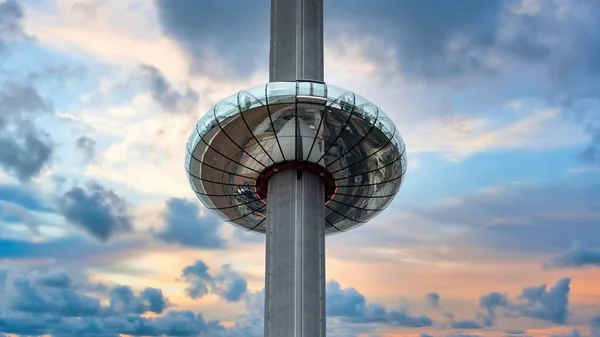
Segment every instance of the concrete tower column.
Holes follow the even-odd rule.
[[[301,79],[323,81],[324,64],[323,37],[323,0],[271,0],[270,69],[270,82],[283,81],[295,81]]]
[[[325,192],[323,180],[319,175],[309,171],[298,172],[294,169],[286,169],[275,174],[268,180],[266,251],[265,326],[265,337],[325,337],[326,330],[325,319],[325,238],[324,234],[325,220],[324,204]],[[271,15],[270,81],[294,81],[304,79],[323,81],[323,0],[271,0]],[[296,132],[300,133],[300,128],[296,127]]]

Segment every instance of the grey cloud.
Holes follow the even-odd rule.
[[[506,5],[501,1],[487,1],[467,0],[457,4],[432,0],[418,1],[413,0],[401,1],[386,0],[380,2],[375,6],[360,0],[326,2],[328,12],[332,21],[342,23],[353,22],[353,33],[366,33],[384,37],[394,49],[397,54],[401,71],[407,75],[433,79],[460,76],[466,73],[489,72],[484,61],[484,55],[497,41],[496,35],[502,14]],[[448,47],[452,40],[460,37],[463,44],[459,50],[451,51]],[[383,54],[383,49],[373,49],[370,56],[376,59]]]
[[[325,1],[329,18],[339,26],[329,32],[376,36],[383,39],[382,44],[370,46],[368,52],[373,61],[386,62],[380,55],[388,55],[390,47],[397,57],[397,65],[403,76],[440,85],[451,92],[473,90],[502,102],[529,97],[536,97],[555,107],[561,107],[567,115],[577,119],[584,115],[583,128],[590,137],[590,142],[578,157],[586,163],[600,164],[600,116],[597,109],[600,104],[600,30],[600,3],[594,0],[550,1],[533,2],[509,0],[447,2],[410,0],[405,1],[383,0],[374,5],[361,0]],[[515,84],[520,90],[514,90]]]
[[[12,82],[4,82],[0,88],[0,166],[17,177],[22,181],[26,181],[39,174],[44,167],[49,161],[54,149],[50,136],[45,132],[37,129],[31,122],[31,118],[36,114],[51,111],[51,106],[38,92],[33,86]]]
[[[56,314],[61,316],[72,317],[92,316],[100,314],[101,306],[99,301],[92,297],[79,293],[72,289],[68,289],[49,287],[35,287],[30,280],[24,277],[18,277],[11,281],[6,290],[6,294],[8,302],[9,308],[16,311],[34,314]]]
[[[211,214],[204,217],[199,216],[200,209],[198,203],[178,198],[170,198],[166,203],[166,208],[162,215],[166,227],[160,231],[153,233],[156,238],[165,242],[179,244],[183,246],[195,248],[221,248],[225,247],[225,241],[218,232],[222,222],[215,216]]]
[[[21,206],[14,203],[8,202],[0,203],[0,214],[7,216],[13,215],[18,217],[34,236],[40,236],[39,228],[38,224],[36,220],[28,210]]]
[[[160,315],[164,310],[170,306],[168,300],[164,297],[162,292],[160,289],[152,288],[145,288],[137,297],[129,286],[122,286],[117,286],[110,290],[109,295],[110,310],[121,313],[131,313],[142,314],[148,312],[152,312]]]
[[[228,302],[237,302],[243,299],[248,292],[247,282],[245,278],[238,273],[234,271],[230,265],[224,265],[221,272],[213,275],[209,273],[209,268],[202,260],[197,260],[194,264],[184,268],[181,275],[185,280],[188,285],[185,292],[193,299],[201,298],[210,293],[216,294],[220,297]]]
[[[54,150],[49,134],[37,131],[32,127],[27,127],[22,130],[20,137],[12,133],[4,133],[0,138],[0,165],[13,174],[21,181],[26,181],[40,173],[43,168],[48,162]]]
[[[244,305],[247,312],[239,316],[232,327],[228,329],[228,333],[226,337],[264,337],[264,288],[257,292],[247,292],[243,297]]]
[[[186,292],[190,297],[194,299],[201,298],[206,295],[210,293],[213,283],[212,276],[208,272],[209,267],[202,261],[198,260],[192,265],[185,267],[182,272],[182,276],[186,281],[188,283],[188,287],[186,288]]]
[[[33,277],[35,283],[42,286],[46,287],[61,288],[68,288],[72,287],[73,283],[72,279],[66,272],[59,270],[49,270],[49,271],[38,274]]]
[[[141,67],[143,74],[146,78],[151,91],[152,98],[166,111],[174,113],[180,112],[185,113],[194,112],[199,100],[199,96],[197,92],[190,88],[189,84],[186,84],[183,92],[179,92],[169,83],[160,70],[152,66],[144,65]]]
[[[18,2],[14,0],[8,0],[0,3],[0,54],[7,49],[7,44],[16,40],[24,38],[25,36],[22,25],[22,21],[24,17],[24,14]]]
[[[124,241],[120,240],[116,242],[106,243],[101,243],[96,240],[79,235],[77,236],[69,236],[36,242],[25,240],[10,239],[0,238],[0,258],[17,261],[30,260],[39,260],[41,259],[54,261],[64,266],[81,266],[82,264],[89,265],[93,259],[97,266],[102,265],[103,268],[111,268],[114,257],[121,257],[125,255],[134,253],[146,245],[144,241]],[[131,267],[127,271],[131,272]]]
[[[580,268],[590,266],[600,267],[600,247],[588,247],[576,242],[571,249],[552,259],[546,266],[550,267],[565,268]]]
[[[586,130],[590,136],[590,141],[583,151],[579,154],[579,158],[585,163],[600,164],[600,125],[596,126],[597,125],[586,124]]]
[[[496,318],[496,314],[495,312],[496,308],[503,307],[507,305],[508,301],[507,297],[501,293],[495,292],[491,292],[481,297],[478,305],[486,311],[481,315],[480,315],[483,320],[483,325],[489,327],[493,326]]]
[[[408,312],[396,310],[387,310],[382,306],[378,304],[367,304],[365,297],[353,288],[342,289],[337,281],[331,281],[327,283],[326,295],[327,293],[327,306],[326,304],[327,315],[333,317],[338,317],[346,321],[358,323],[381,323],[394,326],[415,327],[423,327],[430,326],[434,323],[430,318],[424,315],[418,316],[411,316]]]
[[[428,303],[432,306],[432,307],[437,308],[439,307],[440,295],[437,293],[434,292],[427,294],[426,298]]]
[[[69,222],[83,229],[96,238],[102,241],[106,241],[116,234],[132,231],[132,220],[128,204],[124,199],[112,191],[106,189],[97,183],[93,182],[88,185],[87,188],[75,187],[66,192],[58,198],[58,203],[60,211]]]
[[[526,334],[526,331],[522,330],[506,330],[505,333],[507,333],[509,335],[522,335]]]
[[[531,65],[543,65],[545,73],[558,82],[563,74],[574,79],[573,69],[580,75],[592,76],[600,71],[598,34],[598,3],[592,0],[576,0],[567,7],[560,1],[543,1],[537,10],[526,12],[514,10],[524,2],[514,0],[504,1],[497,0],[489,1],[466,0],[457,4],[432,0],[419,1],[415,0],[402,1],[384,0],[375,5],[359,0],[342,1],[328,1],[326,9],[332,21],[340,23],[353,22],[353,32],[369,33],[384,37],[395,49],[401,69],[406,74],[428,79],[444,78],[468,75],[495,74],[504,64],[494,66],[486,62],[487,58],[494,57]]]
[[[217,294],[222,298],[229,302],[236,302],[242,299],[242,297],[248,290],[247,286],[247,282],[241,275],[234,271],[230,265],[225,265],[221,268],[223,269],[221,273],[217,274],[214,278],[217,285],[216,290]]]
[[[568,298],[570,290],[570,278],[560,279],[553,287],[548,289],[547,285],[543,284],[539,286],[525,287],[516,300],[512,301],[507,296],[497,292],[491,292],[481,297],[479,301],[480,312],[472,319],[466,319],[454,320],[454,315],[450,315],[451,321],[451,328],[456,329],[481,329],[494,326],[496,321],[497,311],[501,309],[507,317],[527,317],[541,320],[557,324],[566,324],[568,317],[569,303]],[[507,331],[508,334],[522,334],[525,332],[519,331]]]
[[[451,322],[451,328],[456,329],[481,329],[482,327],[479,323],[474,320],[470,319],[465,319],[461,320],[458,320]]]
[[[91,159],[95,156],[96,146],[96,141],[93,139],[87,136],[82,136],[78,138],[77,137],[76,144],[77,148],[81,150],[86,157],[87,159]]]
[[[239,76],[247,77],[259,68],[261,63],[267,66],[268,48],[269,17],[270,9],[268,1],[264,0],[250,2],[229,0],[213,1],[180,0],[176,1],[164,0],[155,0],[160,22],[164,32],[175,40],[188,54],[192,62],[192,72],[210,76],[222,77]],[[214,69],[214,65],[209,62],[216,57],[225,64],[226,69]]]
[[[600,337],[600,315],[599,315],[592,317],[592,319],[590,320],[590,324],[592,335],[592,337]]]
[[[384,324],[392,326],[417,327],[431,326],[433,322],[426,316],[411,316],[407,312],[394,310],[387,310],[381,305],[374,303],[367,303],[363,295],[353,288],[341,288],[338,282],[332,280],[327,283],[327,292],[326,305],[328,318],[327,323],[327,336],[347,337],[373,333],[373,328],[378,324]],[[243,296],[247,312],[236,320],[234,326],[230,328],[227,337],[263,337],[264,289],[258,292],[248,292]]]
[[[519,297],[520,303],[515,306],[516,310],[523,316],[539,319],[558,324],[566,324],[568,317],[568,298],[570,290],[570,278],[565,278],[560,280],[552,287],[549,290],[545,284],[535,287],[529,287],[524,289]]]
[[[50,334],[60,336],[116,336],[120,334],[154,336],[194,336],[203,335],[218,336],[227,330],[217,321],[206,321],[201,314],[185,311],[169,311],[157,318],[147,318],[140,315],[146,312],[163,313],[169,304],[159,289],[147,288],[137,294],[127,286],[118,285],[97,287],[85,277],[74,279],[71,274],[60,270],[14,269],[0,269],[0,294],[5,300],[0,311],[0,332],[11,333],[22,335],[39,335]],[[109,299],[107,303],[101,302],[102,297]]]
[[[414,211],[431,221],[434,226],[457,226],[462,229],[461,237],[455,238],[459,245],[479,246],[489,248],[527,252],[554,254],[557,250],[568,249],[574,241],[586,239],[586,244],[592,247],[600,245],[600,230],[594,217],[585,215],[595,213],[600,202],[600,184],[593,182],[582,184],[567,180],[550,186],[543,186],[532,184],[509,184],[498,188],[492,193],[474,193],[461,198],[461,203],[427,206]]]

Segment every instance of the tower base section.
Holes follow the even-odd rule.
[[[310,171],[299,171],[295,169],[287,169],[276,173],[268,180],[266,250],[265,322],[265,337],[325,337],[326,328],[325,321],[325,216],[324,212],[325,192],[323,180],[318,174]]]

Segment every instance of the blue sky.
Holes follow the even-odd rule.
[[[379,105],[397,125],[407,145],[408,171],[401,191],[387,210],[364,226],[327,240],[328,336],[585,336],[600,337],[600,71],[600,6],[595,0],[460,0],[325,0],[325,81],[355,91]],[[264,238],[222,223],[197,201],[188,185],[183,165],[187,137],[197,121],[210,106],[235,92],[268,81],[268,1],[120,0],[0,0],[0,332],[8,336],[262,336]]]

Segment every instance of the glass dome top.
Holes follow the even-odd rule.
[[[341,88],[312,81],[273,82],[243,90],[215,105],[199,120],[187,143],[186,167],[192,188],[202,203],[224,220],[248,230],[265,233],[266,223],[266,189],[265,176],[281,168],[299,164],[322,175],[326,184],[326,233],[331,234],[346,231],[370,220],[388,205],[400,188],[406,169],[405,145],[393,122],[377,106],[361,96]]]

